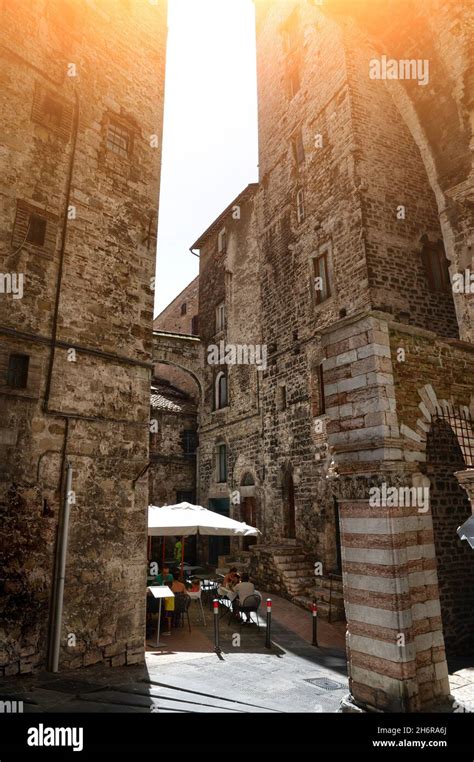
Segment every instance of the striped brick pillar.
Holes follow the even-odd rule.
[[[337,473],[334,486],[340,513],[344,599],[348,629],[347,645],[351,692],[358,704],[384,711],[416,711],[440,701],[450,693],[443,639],[432,522],[429,506],[421,511],[417,506],[381,500],[375,505],[369,499],[373,485],[382,490],[391,487],[408,489],[424,478],[416,471],[424,453],[411,451],[401,435],[397,412],[388,317],[380,313],[368,313],[349,318],[321,331],[326,357],[323,366],[326,404],[328,443],[333,454]]]
[[[340,510],[344,595],[347,620],[347,646],[351,694],[357,702],[366,706],[387,711],[417,711],[438,701],[450,694],[440,612],[431,516],[421,515],[410,508],[372,508],[367,500],[340,501]]]

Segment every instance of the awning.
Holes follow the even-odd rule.
[[[240,522],[200,506],[184,502],[178,504],[160,507],[156,506],[148,506],[148,536],[188,536],[192,535],[225,536],[254,536],[261,534],[259,530],[243,522]]]

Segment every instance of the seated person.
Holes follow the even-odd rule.
[[[171,585],[173,581],[173,576],[170,572],[169,567],[163,567],[162,572],[155,577],[156,584],[160,586],[167,585]]]
[[[195,577],[193,578],[192,578],[190,586],[188,587],[188,591],[193,593],[200,592],[201,588],[201,582],[199,578]]]
[[[251,582],[248,574],[245,572],[242,576],[242,580],[234,588],[234,592],[236,595],[233,604],[234,613],[237,614],[240,607],[244,602],[247,597],[255,593],[255,585]],[[250,622],[250,616],[247,612],[246,617],[247,622]]]
[[[178,593],[187,593],[188,592],[184,583],[180,579],[180,575],[179,571],[175,571],[173,575],[173,580],[171,586],[170,586],[173,593],[177,594]]]
[[[180,598],[184,600],[186,595],[188,598],[188,591],[185,585],[181,580],[179,571],[175,571],[173,574],[174,579],[171,585],[171,589],[175,596],[173,600],[173,613],[172,618],[174,626],[177,626],[179,620],[180,612],[182,609],[179,604],[178,599]],[[169,625],[171,628],[171,620]]]
[[[231,590],[235,588],[235,587],[240,581],[240,576],[237,571],[237,567],[231,567],[228,572],[224,577],[222,585],[224,587]]]

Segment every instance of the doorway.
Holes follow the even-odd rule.
[[[282,486],[283,508],[284,536],[289,539],[296,539],[296,523],[295,508],[294,481],[291,471],[287,470],[283,475]]]
[[[208,561],[210,565],[217,566],[219,556],[230,554],[230,538],[221,536],[209,536],[209,544]],[[230,503],[228,498],[214,498],[209,500],[209,508],[210,510],[225,516],[229,517]]]
[[[466,465],[458,440],[451,427],[446,421],[438,419],[433,421],[427,440],[427,452],[426,473],[431,483],[430,494],[442,621],[444,638],[448,660],[452,657],[471,657],[474,652],[474,567],[471,549],[467,542],[461,541],[456,530],[472,512],[468,497],[457,481],[454,472],[464,470]]]

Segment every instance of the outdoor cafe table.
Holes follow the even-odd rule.
[[[159,599],[159,609],[158,620],[157,639],[156,646],[158,647],[166,644],[164,644],[159,642],[160,631],[161,621],[162,599],[170,597],[175,597],[171,589],[167,586],[149,586],[148,590],[149,589],[154,597]]]

